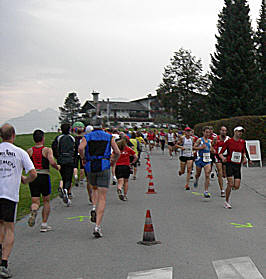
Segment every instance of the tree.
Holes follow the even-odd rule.
[[[64,123],[66,122],[71,124],[72,126],[73,124],[73,123],[79,120],[79,114],[81,106],[79,99],[77,96],[77,95],[74,91],[73,93],[69,93],[65,100],[64,105],[63,107],[59,107],[60,113],[59,119],[60,123]]]
[[[204,111],[207,113],[205,106],[206,102],[201,101],[203,98],[207,102],[207,96],[202,94],[207,92],[208,82],[207,76],[202,74],[202,65],[201,60],[193,56],[189,50],[185,50],[181,48],[176,52],[174,54],[170,61],[170,65],[166,66],[163,76],[163,81],[157,90],[158,97],[162,106],[179,124],[186,124],[193,125],[201,121],[207,120]]]
[[[258,25],[256,34],[255,38],[256,54],[256,61],[258,66],[259,72],[260,85],[261,107],[261,111],[260,115],[265,113],[265,107],[264,103],[266,88],[265,79],[266,81],[266,26],[265,5],[265,0],[262,0],[261,8],[260,13],[260,17],[257,22]]]
[[[217,42],[216,47],[216,52],[211,57],[212,62],[210,80],[211,78],[210,97],[210,101],[213,113],[211,118],[216,119],[241,115],[257,114],[260,109],[259,82],[258,68],[255,62],[255,50],[251,25],[249,14],[249,7],[246,0],[224,0],[225,4],[223,9],[219,16],[218,25],[218,35],[216,35]]]

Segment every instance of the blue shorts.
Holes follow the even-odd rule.
[[[210,162],[203,162],[203,159],[201,158],[195,161],[196,168],[197,167],[203,168],[207,165],[212,163]]]

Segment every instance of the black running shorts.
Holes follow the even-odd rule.
[[[15,222],[16,219],[17,203],[13,201],[6,199],[0,198],[0,220],[6,222]]]
[[[29,183],[30,190],[31,194],[31,197],[40,197],[40,195],[45,196],[47,196],[51,194],[51,187],[50,176],[47,174],[38,174],[36,179],[33,182]]]
[[[226,163],[226,176],[229,177],[234,177],[234,179],[241,179],[241,164],[234,163],[230,162]]]
[[[194,160],[194,157],[190,157],[180,156],[179,158],[181,162],[186,162],[190,160]]]
[[[115,169],[115,174],[117,179],[124,178],[124,179],[128,179],[130,176],[130,167],[126,165],[117,165]]]
[[[168,146],[172,146],[173,147],[175,145],[174,142],[168,142]]]
[[[80,157],[80,155],[79,155],[74,158],[74,162],[75,168],[79,168],[77,167],[80,166],[80,169],[84,169],[84,167],[82,163],[82,161]]]

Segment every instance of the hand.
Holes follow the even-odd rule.
[[[243,164],[246,165],[247,163],[247,159],[245,157],[243,160]]]
[[[57,165],[58,171],[62,170],[61,169],[61,166],[59,165]]]
[[[205,149],[206,148],[206,144],[202,144],[201,147],[201,149]]]
[[[21,183],[26,184],[27,184],[27,177],[22,175],[21,178]]]
[[[227,160],[223,155],[222,160],[222,162],[225,163],[227,162]]]

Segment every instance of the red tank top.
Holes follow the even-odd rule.
[[[49,169],[49,162],[47,158],[46,158],[42,155],[42,151],[44,147],[45,146],[43,146],[38,148],[36,147],[32,147],[33,152],[31,158],[36,169]]]

